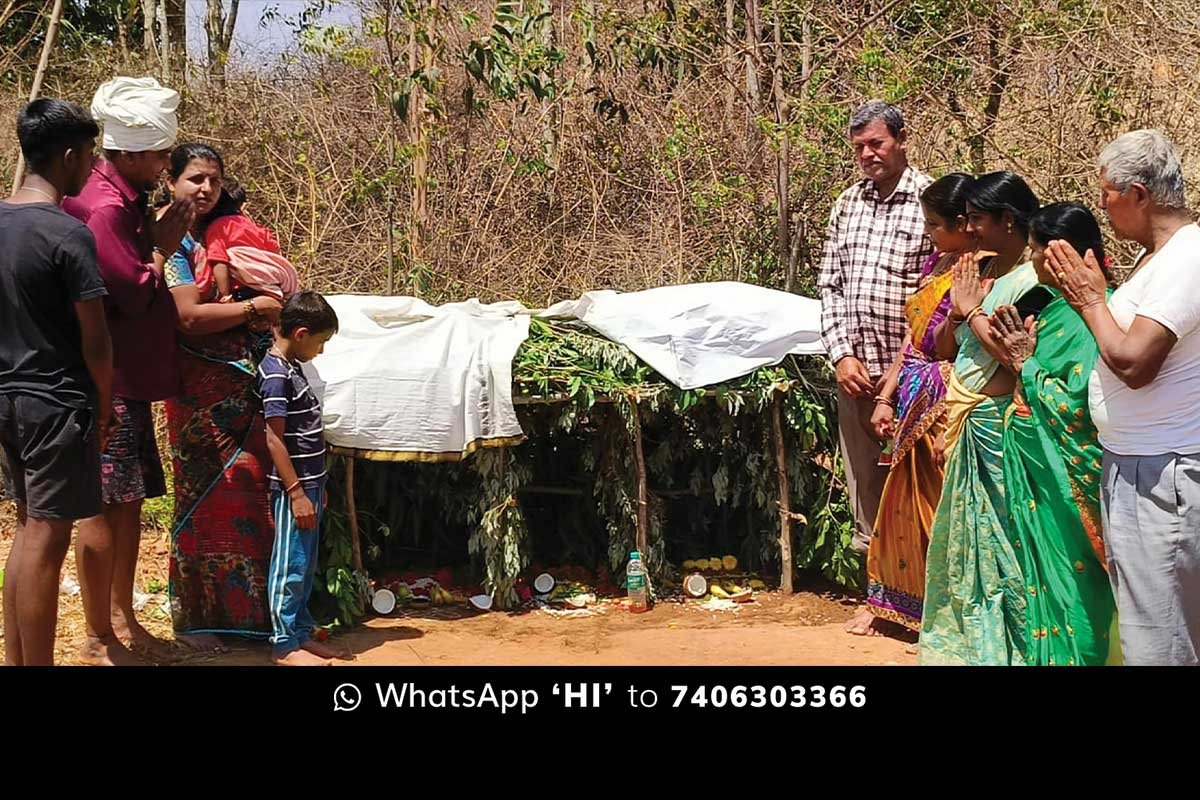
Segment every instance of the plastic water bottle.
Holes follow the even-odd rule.
[[[630,603],[630,611],[637,613],[648,611],[648,603],[645,566],[639,551],[632,551],[630,557],[626,572],[627,593]]]

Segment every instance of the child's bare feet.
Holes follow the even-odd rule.
[[[301,645],[303,649],[321,658],[329,659],[350,660],[354,660],[354,655],[350,652],[348,648],[340,646],[333,646],[319,642],[314,639],[310,639]]]
[[[331,666],[332,662],[328,659],[320,657],[302,648],[291,651],[282,657],[274,656],[272,658],[273,663],[278,666]]]

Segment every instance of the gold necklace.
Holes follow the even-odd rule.
[[[57,205],[61,202],[60,199],[51,194],[32,186],[22,186],[21,190],[39,194],[51,201],[53,204]]]

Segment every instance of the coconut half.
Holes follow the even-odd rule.
[[[683,587],[685,594],[693,598],[699,598],[704,596],[708,591],[708,582],[702,575],[695,573],[685,577],[683,581]]]
[[[493,600],[491,596],[486,594],[480,594],[468,598],[468,604],[477,611],[490,611],[493,606]]]
[[[541,573],[534,578],[533,583],[533,589],[537,594],[546,595],[550,594],[555,587],[556,582],[553,576],[548,573]]]
[[[575,609],[582,609],[587,607],[589,598],[587,594],[582,594],[565,598],[564,603],[568,606]]]
[[[376,613],[382,615],[386,615],[392,613],[396,606],[396,597],[394,593],[387,589],[378,589],[374,594],[371,600],[371,604]]]

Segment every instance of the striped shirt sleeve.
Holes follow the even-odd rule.
[[[263,406],[264,419],[287,417],[292,385],[284,365],[277,359],[267,356],[261,363],[258,369],[258,390]]]

